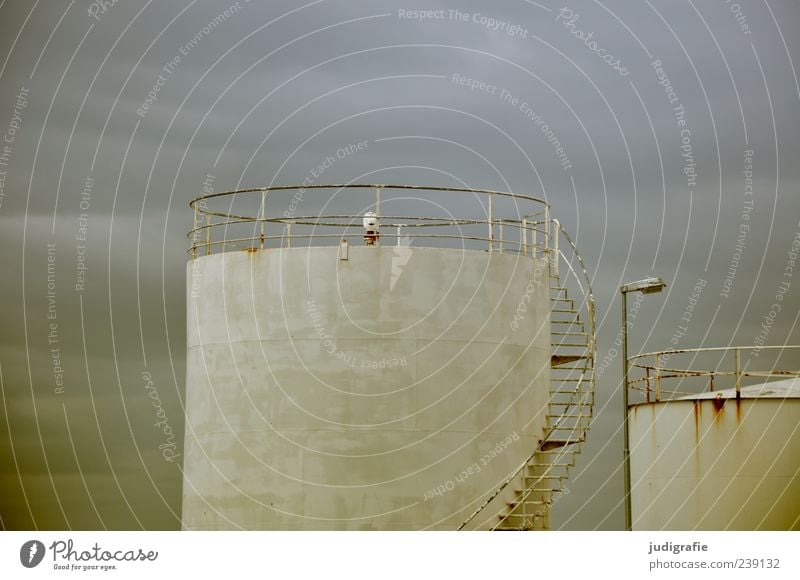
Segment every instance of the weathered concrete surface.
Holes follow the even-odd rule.
[[[632,516],[634,530],[777,530],[800,529],[800,428],[800,398],[730,398],[714,399],[704,398],[696,400],[680,400],[636,405],[631,408],[630,432],[631,436]]]
[[[516,256],[434,248],[352,247],[347,261],[338,260],[338,248],[319,247],[225,253],[196,259],[188,264],[187,417],[184,470],[183,526],[187,529],[455,529],[511,471],[533,452],[544,425],[549,386],[550,340],[548,281],[544,263]],[[526,312],[516,331],[510,325],[521,302]]]

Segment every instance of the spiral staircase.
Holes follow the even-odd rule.
[[[458,530],[484,530],[513,531],[550,529],[550,512],[553,505],[566,491],[565,483],[585,442],[593,414],[595,378],[595,311],[589,277],[573,241],[557,220],[549,220],[549,287],[551,306],[551,377],[545,434],[529,457],[493,491],[477,509],[459,526]]]

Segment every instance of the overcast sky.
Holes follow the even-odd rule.
[[[366,147],[327,168],[319,181],[456,185],[517,191],[545,198],[574,237],[590,271],[598,309],[598,359],[610,354],[619,325],[619,283],[659,274],[669,282],[666,293],[646,297],[631,334],[631,351],[754,343],[782,282],[789,282],[781,311],[768,329],[768,344],[799,343],[800,280],[785,276],[792,241],[800,232],[800,90],[795,64],[800,62],[800,6],[794,0],[683,0],[530,2],[445,1],[428,3],[318,1],[307,3],[206,1],[101,3],[10,0],[0,3],[0,360],[0,527],[8,529],[176,529],[180,528],[181,462],[165,460],[150,394],[154,390],[182,451],[185,348],[185,254],[192,216],[186,204],[210,181],[216,190],[301,182],[337,148],[366,141]],[[565,497],[557,504],[553,525],[567,529],[621,529],[622,523],[620,372],[617,359],[599,378],[595,421]],[[706,283],[684,336],[671,343],[699,279]],[[560,156],[533,116],[549,126],[564,151]],[[414,16],[419,9],[438,9],[425,20]],[[752,164],[752,196],[745,180]]]

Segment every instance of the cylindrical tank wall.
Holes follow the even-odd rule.
[[[632,501],[633,530],[777,530],[800,529],[800,431],[797,427],[800,416],[800,399],[762,398],[693,399],[634,405],[630,413]]]
[[[188,264],[188,344],[183,522],[185,529],[454,529],[534,450],[543,431],[549,393],[550,353],[549,297],[546,261],[512,255],[451,249],[351,246],[346,259],[336,247],[298,248],[226,253],[198,258]]]

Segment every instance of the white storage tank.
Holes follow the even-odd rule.
[[[294,219],[288,235],[285,218],[271,218],[262,208],[255,228],[243,250],[217,243],[209,228],[200,228],[187,270],[188,333],[183,515],[183,529],[455,529],[537,449],[547,429],[551,363],[551,336],[548,256],[526,234],[511,243],[508,225],[502,242],[484,231],[482,248],[425,247],[424,236],[409,233],[417,222],[370,215],[369,241],[357,215],[349,216],[336,240],[299,236],[302,220]],[[276,245],[269,230],[277,225],[284,229]]]
[[[799,530],[800,525],[800,380],[796,377],[744,386],[731,388],[669,398],[649,393],[651,401],[632,405],[630,411],[631,481],[631,510],[634,530]],[[675,370],[676,364],[668,364],[660,372],[672,378],[693,378],[691,371]],[[731,378],[731,372],[713,371],[698,376]],[[753,373],[764,381],[772,373]],[[653,385],[656,373],[651,373],[649,384]],[[751,374],[741,371],[740,379]]]

